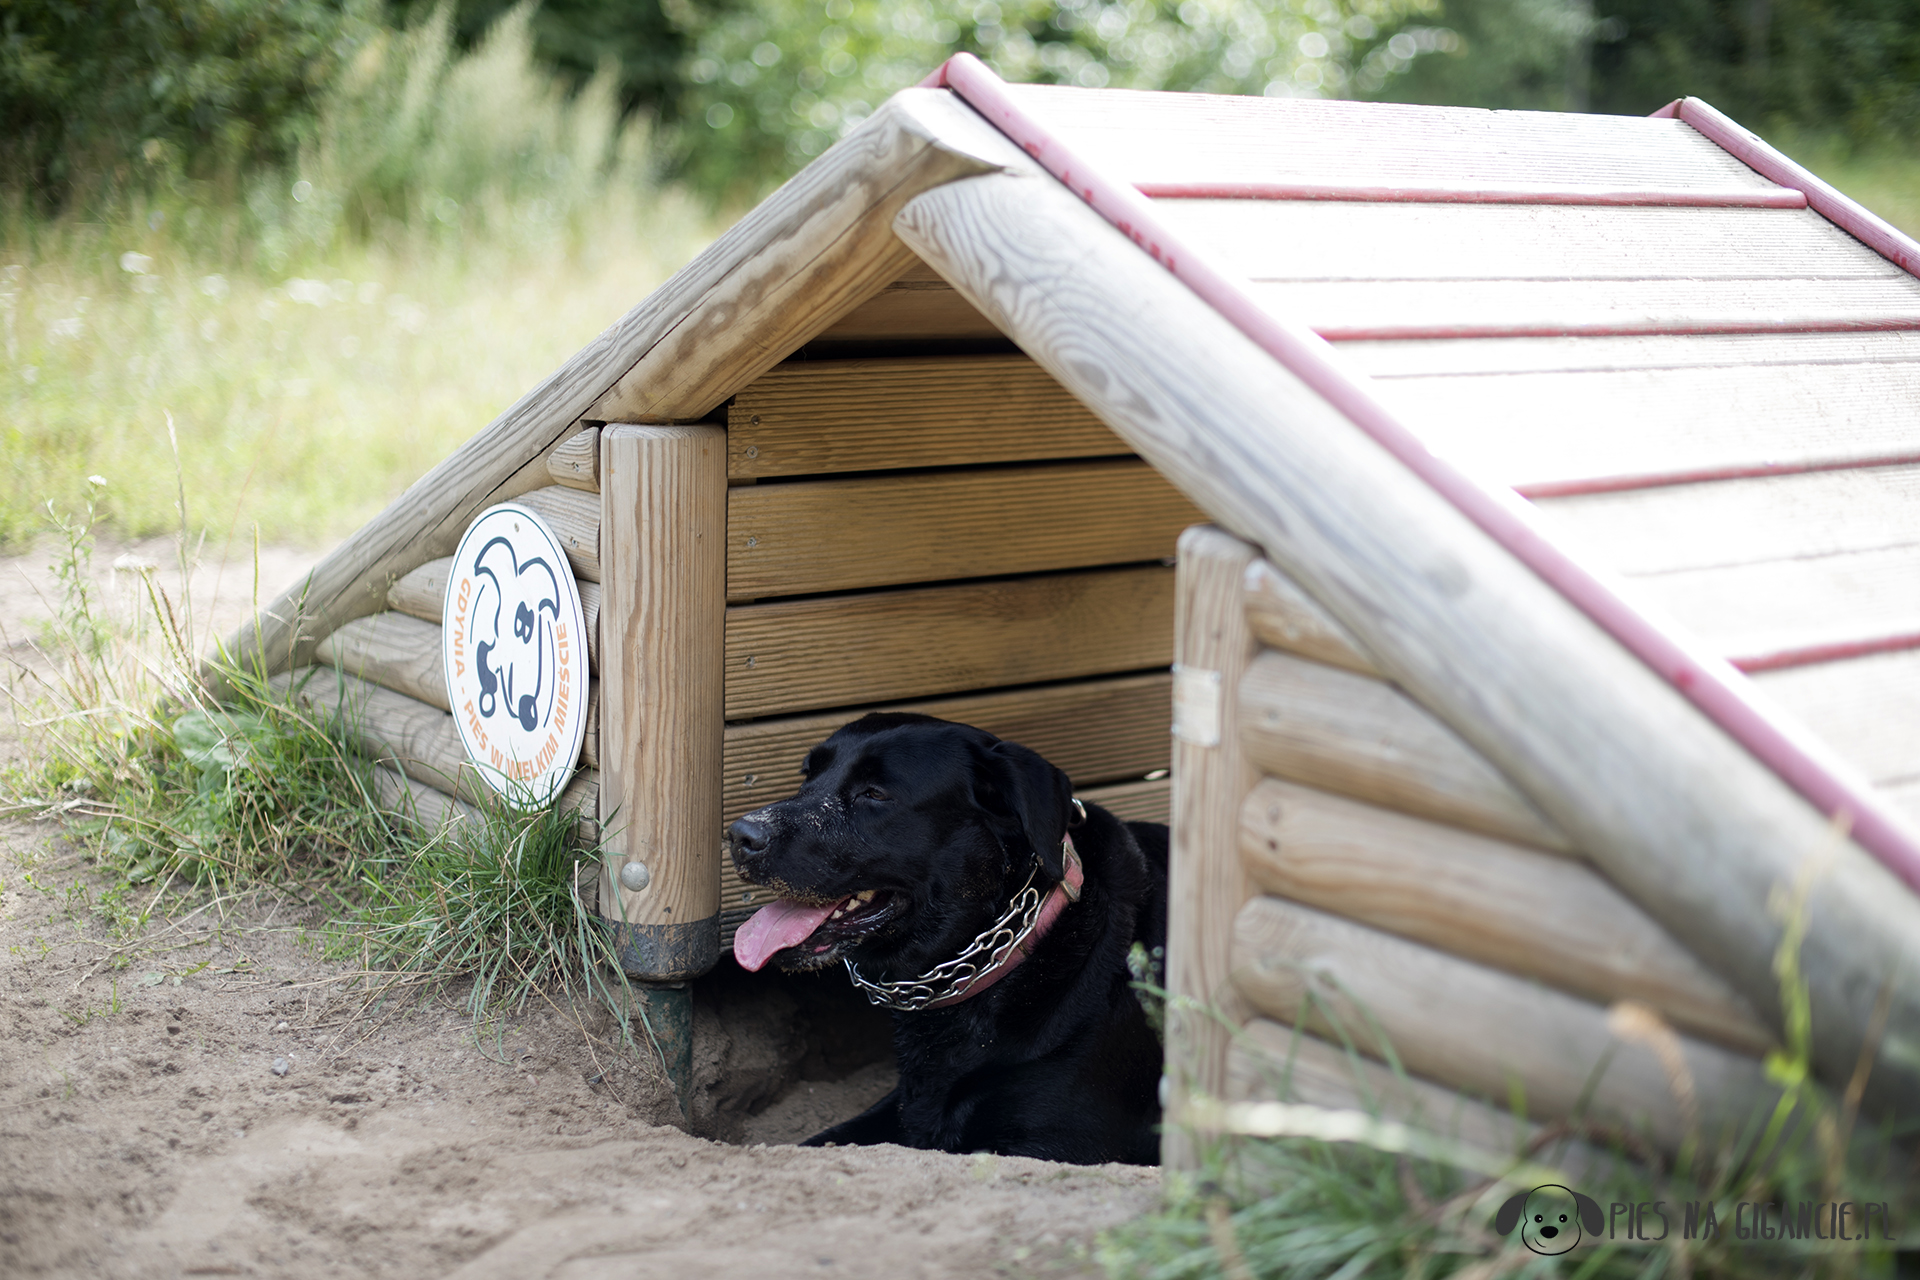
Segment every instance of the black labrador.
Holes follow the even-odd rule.
[[[733,859],[746,880],[774,888],[783,898],[740,926],[735,955],[750,970],[770,962],[791,971],[843,963],[869,999],[893,1009],[899,1086],[866,1112],[812,1137],[805,1145],[890,1143],[955,1152],[987,1151],[1079,1163],[1157,1163],[1161,1048],[1131,981],[1128,953],[1136,941],[1157,959],[1165,944],[1167,827],[1121,821],[1100,807],[1074,801],[1068,777],[1033,751],[970,727],[912,714],[874,713],[845,726],[809,753],[799,794],[748,814],[729,827]]]

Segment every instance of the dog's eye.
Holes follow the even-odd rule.
[[[860,800],[885,801],[889,798],[884,790],[876,786],[868,785],[858,791],[855,798]]]

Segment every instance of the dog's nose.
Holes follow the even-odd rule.
[[[766,853],[770,836],[769,826],[751,814],[737,820],[729,826],[728,833],[736,859],[746,859]]]

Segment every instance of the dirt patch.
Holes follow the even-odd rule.
[[[588,1277],[976,1276],[993,1272],[1091,1275],[1090,1237],[1156,1203],[1157,1171],[925,1153],[895,1147],[804,1149],[787,1145],[862,1109],[892,1086],[884,1023],[836,976],[768,980],[724,966],[695,986],[695,1083],[685,1117],[651,1061],[622,1049],[604,1013],[538,1006],[475,1034],[457,989],[362,1010],[348,964],[320,954],[325,908],[285,894],[162,910],[138,938],[109,937],[92,905],[105,884],[51,823],[0,825],[0,1002],[9,1034],[0,1040],[0,1275],[168,1277],[186,1275]],[[34,559],[0,566],[0,614],[10,655],[23,660],[48,580]],[[251,597],[251,568],[194,591],[205,635],[231,627]],[[305,569],[299,553],[269,553],[276,588]],[[9,723],[0,728],[0,759],[25,750]]]

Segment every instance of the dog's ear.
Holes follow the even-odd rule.
[[[1519,1221],[1529,1192],[1524,1191],[1514,1195],[1502,1204],[1496,1214],[1493,1225],[1497,1235],[1504,1236],[1510,1233]]]
[[[1573,1194],[1581,1223],[1589,1234],[1599,1235],[1605,1225],[1605,1220],[1600,1207],[1594,1199],[1576,1191]]]
[[[1048,876],[1056,880],[1063,878],[1065,871],[1062,847],[1072,801],[1072,789],[1069,777],[1034,751],[1014,743],[1000,741],[991,746],[984,763],[992,789],[1006,815],[1010,817],[1026,847],[1037,855]]]

